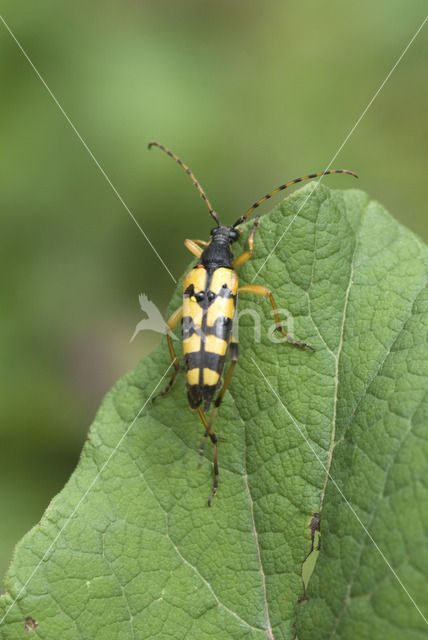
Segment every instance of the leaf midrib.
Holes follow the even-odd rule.
[[[243,459],[244,474],[242,476],[243,481],[248,500],[250,513],[251,524],[256,550],[261,583],[264,609],[266,624],[266,630],[264,630],[268,639],[271,640],[275,640],[270,622],[269,607],[266,588],[266,580],[262,562],[261,553],[256,526],[253,507],[254,503],[249,486],[247,468],[247,445],[246,424],[239,411],[234,397],[232,393],[229,393],[242,425]]]
[[[239,622],[255,632],[265,633],[265,630],[257,627],[255,627],[245,620],[237,613],[224,604],[217,595],[210,583],[200,572],[182,553],[179,548],[173,540],[170,534],[169,527],[169,515],[152,489],[144,474],[137,468],[141,475],[148,490],[161,511],[164,515],[165,519],[165,535],[174,550],[182,562],[192,570],[208,589],[219,606],[220,606],[231,615],[236,618]],[[137,464],[133,458],[132,459],[135,465]]]

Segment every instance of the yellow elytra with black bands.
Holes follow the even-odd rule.
[[[189,404],[192,409],[196,409],[203,403],[204,410],[208,410],[217,389],[224,364],[227,348],[229,344],[233,320],[235,314],[238,285],[238,276],[232,268],[219,267],[210,273],[203,265],[198,265],[186,274],[183,285],[183,351]]]
[[[172,314],[167,323],[170,331],[182,320],[183,355],[189,405],[198,412],[204,428],[204,434],[199,452],[202,459],[206,439],[209,435],[213,445],[213,463],[214,477],[213,488],[208,500],[209,507],[213,497],[217,492],[218,481],[217,437],[212,427],[217,412],[228,386],[238,358],[238,344],[232,333],[233,324],[239,293],[249,293],[269,297],[273,309],[277,330],[292,344],[301,348],[315,350],[310,345],[296,340],[287,334],[282,326],[277,306],[271,291],[266,287],[255,284],[238,287],[238,277],[235,270],[250,259],[253,253],[254,237],[259,223],[257,217],[250,231],[248,239],[248,249],[235,258],[230,247],[239,237],[241,231],[237,228],[258,206],[278,192],[301,181],[330,174],[342,173],[358,177],[354,172],[347,170],[330,170],[297,178],[280,186],[257,201],[231,226],[222,225],[204,191],[192,172],[175,154],[160,143],[152,142],[147,147],[157,146],[183,167],[204,200],[217,226],[211,230],[210,241],[186,239],[184,244],[198,259],[197,265],[186,274],[183,284],[183,305]],[[174,372],[167,387],[154,398],[166,395],[173,385],[180,368],[170,334],[167,339]],[[221,380],[228,349],[231,362],[221,387]],[[209,419],[206,414],[214,401],[214,408]]]

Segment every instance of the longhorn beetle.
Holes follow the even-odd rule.
[[[273,309],[277,329],[292,345],[314,351],[313,347],[290,336],[284,330],[272,292],[262,285],[252,284],[238,287],[238,277],[235,270],[250,259],[253,253],[254,237],[259,223],[257,216],[248,236],[248,249],[234,259],[230,246],[239,238],[241,230],[237,227],[259,206],[274,195],[290,186],[305,180],[336,173],[348,174],[358,178],[357,174],[348,170],[330,170],[297,178],[280,186],[257,201],[231,226],[222,225],[205,192],[188,166],[170,150],[158,142],[150,142],[148,148],[156,146],[173,158],[186,172],[208,207],[209,213],[217,225],[211,231],[209,241],[186,239],[184,243],[187,249],[198,258],[197,264],[185,275],[183,285],[183,305],[172,314],[167,323],[169,329],[167,340],[174,371],[169,383],[153,400],[168,393],[174,383],[180,367],[173,345],[170,332],[182,320],[183,353],[189,405],[191,409],[197,410],[205,430],[199,452],[202,459],[206,439],[209,435],[213,445],[213,463],[214,477],[213,488],[208,500],[209,507],[218,487],[217,437],[212,427],[217,412],[230,381],[238,358],[238,344],[231,332],[239,293],[248,293],[268,297]],[[214,396],[220,384],[228,347],[231,361],[222,386],[215,400]],[[207,414],[214,399],[214,409],[208,420]]]

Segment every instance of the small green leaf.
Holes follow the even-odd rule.
[[[151,395],[164,386],[171,373],[166,342],[114,386],[105,399],[92,426],[77,469],[62,492],[52,501],[41,521],[18,543],[6,581],[8,591],[0,600],[1,639],[28,638],[29,619],[34,637],[66,640],[155,639],[296,638],[423,638],[427,628],[421,613],[428,615],[427,470],[428,364],[426,338],[428,323],[427,248],[361,191],[331,191],[323,186],[307,185],[261,219],[252,260],[239,270],[242,283],[256,282],[271,288],[283,316],[292,316],[294,336],[316,347],[315,353],[271,341],[269,331],[274,323],[269,300],[242,294],[238,306],[262,317],[260,341],[254,339],[253,320],[247,311],[239,323],[240,359],[214,426],[219,435],[220,489],[211,509],[206,506],[212,483],[211,448],[207,442],[206,460],[198,470],[198,449],[203,432],[198,415],[188,409],[182,374],[168,396],[151,403]],[[310,523],[315,512],[321,512],[321,550],[305,596],[301,568],[311,549]],[[171,311],[181,303],[179,288],[174,296]],[[249,226],[238,249],[244,248]],[[274,254],[264,262],[279,239]]]

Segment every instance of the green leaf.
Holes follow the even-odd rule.
[[[272,342],[268,330],[274,324],[268,299],[242,294],[239,306],[262,317],[260,342],[254,341],[253,318],[246,312],[239,324],[240,359],[214,426],[220,436],[220,490],[210,510],[206,503],[212,484],[211,445],[201,468],[196,467],[202,430],[198,415],[189,410],[182,375],[169,395],[152,404],[151,395],[166,383],[169,358],[166,342],[115,385],[105,399],[92,426],[77,469],[62,492],[52,501],[41,521],[18,543],[6,581],[8,592],[0,599],[1,638],[7,640],[27,638],[26,623],[37,637],[51,639],[118,639],[293,638],[423,638],[426,633],[428,556],[426,542],[428,528],[427,445],[426,435],[428,366],[426,338],[428,324],[427,251],[420,241],[360,191],[331,191],[323,186],[307,185],[261,219],[252,260],[240,269],[241,282],[250,283],[260,268],[256,281],[271,288],[283,314],[292,314],[294,336],[317,347],[315,353]],[[301,572],[311,549],[310,523],[315,512],[321,512],[321,551],[305,595]],[[171,311],[181,303],[179,289],[172,300]],[[291,222],[270,259],[263,263]]]

